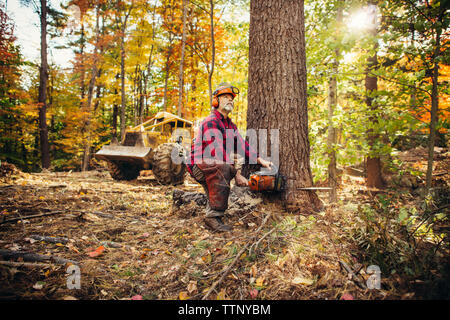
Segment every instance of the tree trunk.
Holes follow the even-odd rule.
[[[187,0],[183,0],[182,6],[183,10],[183,25],[182,38],[181,55],[179,73],[179,94],[178,105],[177,116],[182,117],[183,94],[184,88],[184,64],[185,56],[186,34],[186,26],[187,4]]]
[[[126,111],[126,107],[125,84],[125,39],[127,26],[127,22],[133,8],[134,2],[132,1],[131,5],[128,10],[122,22],[122,18],[119,19],[120,23],[119,22],[121,33],[120,49],[121,55],[121,62],[120,66],[121,72],[121,111],[120,118],[121,122],[120,127],[121,133],[120,131],[121,142],[125,136],[126,118],[125,120]]]
[[[85,51],[84,53],[85,45],[85,39],[84,22],[82,22],[81,31],[81,36],[80,61],[81,59],[80,64],[81,64],[80,69],[81,74],[80,81],[80,88],[81,100],[80,107],[83,107],[85,96]]]
[[[172,40],[170,37],[168,51],[166,58],[165,69],[165,84],[164,88],[163,107],[163,111],[167,111],[167,105],[168,99],[167,95],[168,87],[168,83],[170,68],[171,61],[170,60],[172,53]]]
[[[82,171],[85,171],[89,169],[91,141],[91,134],[92,102],[94,90],[96,79],[99,74],[98,69],[98,58],[99,36],[100,31],[99,28],[99,10],[97,7],[96,20],[96,42],[94,50],[94,54],[91,78],[88,89],[88,95],[85,110],[86,110],[87,118],[85,125],[86,136],[84,143],[84,154],[82,166]]]
[[[333,124],[333,117],[335,108],[337,104],[337,80],[336,76],[338,71],[338,59],[339,51],[337,48],[335,51],[336,56],[333,63],[333,67],[332,71],[333,73],[330,78],[329,84],[328,105],[328,135],[327,144],[329,161],[328,168],[328,180],[330,189],[329,198],[330,203],[335,203],[337,200],[337,193],[336,189],[337,185],[336,155],[335,147],[336,143],[336,129]]]
[[[40,16],[41,32],[41,56],[40,77],[38,101],[39,103],[39,120],[40,138],[41,160],[42,168],[50,168],[50,163],[49,145],[48,136],[48,130],[46,121],[47,107],[47,87],[48,73],[47,50],[47,0],[41,0],[41,12]]]
[[[215,61],[215,50],[214,19],[214,4],[213,0],[210,0],[210,18],[211,38],[212,51],[211,64],[211,68],[209,68],[208,73],[208,83],[209,89],[210,107],[212,107],[212,79],[214,71]]]
[[[430,126],[430,130],[428,142],[428,155],[426,179],[426,189],[428,194],[430,190],[432,182],[433,163],[434,153],[434,148],[436,137],[436,126],[438,114],[438,105],[439,101],[438,88],[439,64],[437,59],[440,54],[440,47],[441,35],[442,29],[439,28],[436,33],[436,45],[434,55],[434,64],[432,76],[432,88],[431,105]]]
[[[311,187],[313,183],[310,165],[310,147],[308,137],[308,123],[307,100],[304,13],[304,1],[252,0],[250,8],[249,67],[248,112],[247,117],[247,129],[279,129],[279,168],[281,173],[287,177],[286,190],[281,195],[287,210],[291,212],[311,213],[321,208],[322,204],[315,192],[298,190],[302,187]],[[272,162],[276,162],[276,155],[271,154]]]
[[[125,133],[125,117],[126,107],[125,86],[125,45],[124,41],[125,34],[124,30],[122,30],[123,32],[120,44],[122,45],[120,46],[121,52],[121,66],[120,64],[121,72],[121,104],[120,123],[121,121],[120,128],[120,137],[121,141],[123,140]]]
[[[112,125],[112,139],[117,139],[117,127],[118,109],[118,105],[114,103],[113,108]]]
[[[374,150],[377,140],[380,140],[379,134],[372,129],[368,129],[367,132],[368,141],[370,152],[375,152],[368,155],[366,161],[366,186],[368,187],[383,188],[384,185],[381,174],[381,161],[379,155],[377,155],[377,150]],[[374,55],[368,58],[365,81],[366,97],[366,103],[371,114],[369,117],[369,121],[376,127],[378,122],[378,116],[377,114],[378,108],[377,104],[373,102],[373,95],[377,90],[377,77],[371,73],[376,69],[378,64],[377,57],[377,52],[375,51]],[[376,37],[377,33],[376,22],[376,10],[374,10],[372,20],[373,26],[371,32],[372,36]],[[375,50],[379,47],[376,41],[373,45]]]
[[[328,110],[328,136],[327,143],[329,160],[328,169],[328,176],[329,186],[331,189],[329,195],[329,199],[330,203],[335,203],[337,200],[337,183],[336,154],[335,147],[337,139],[336,129],[333,124],[333,119],[334,111],[336,107],[337,103],[337,78],[339,62],[340,51],[338,47],[339,43],[336,43],[337,46],[334,53],[335,55],[333,63],[332,74],[329,81]],[[342,7],[339,7],[336,16],[336,20],[339,25],[342,21]],[[338,41],[338,37],[335,37],[335,41]]]

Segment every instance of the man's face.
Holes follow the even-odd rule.
[[[219,108],[229,113],[230,112],[233,110],[234,106],[233,98],[232,94],[227,94],[229,93],[221,95],[218,97],[219,101]]]

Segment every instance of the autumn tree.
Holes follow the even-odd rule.
[[[428,134],[428,149],[427,170],[425,179],[427,191],[431,188],[435,146],[437,133],[443,126],[446,117],[444,112],[439,105],[439,100],[448,95],[448,83],[440,79],[440,70],[443,66],[450,64],[448,52],[449,43],[448,38],[448,28],[450,20],[448,6],[448,1],[410,1],[390,0],[381,7],[387,12],[384,24],[389,33],[389,59],[397,62],[390,69],[390,75],[380,75],[387,81],[398,87],[411,97],[409,105],[404,107],[420,120],[426,122]]]
[[[30,129],[24,118],[24,108],[20,108],[20,104],[24,102],[25,95],[20,86],[20,68],[23,62],[19,49],[15,42],[16,38],[14,34],[14,26],[7,14],[4,6],[0,3],[0,160],[5,160],[27,169],[29,160],[28,151],[23,138],[25,131]]]
[[[315,192],[299,190],[303,187],[311,187],[313,183],[310,165],[310,147],[308,137],[308,125],[305,44],[304,11],[303,1],[252,0],[250,6],[249,66],[249,79],[247,129],[279,129],[279,169],[287,178],[286,189],[282,196],[288,211],[295,211],[312,212],[321,208],[321,203]]]

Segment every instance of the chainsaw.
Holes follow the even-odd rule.
[[[286,182],[286,178],[280,174],[277,167],[273,165],[270,169],[263,168],[263,170],[254,173],[250,175],[250,177],[248,181],[248,185],[251,190],[257,192],[279,192],[284,190]]]

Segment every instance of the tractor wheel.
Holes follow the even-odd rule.
[[[124,180],[128,181],[136,179],[139,176],[141,168],[138,165],[131,163],[115,161],[116,162],[108,162],[108,167],[111,177],[115,180],[121,181]]]
[[[181,161],[185,156],[185,152],[182,146],[178,144],[174,143],[165,143],[158,146],[154,151],[152,167],[152,171],[155,177],[159,183],[166,185],[171,184],[175,185],[183,183],[186,169],[185,164]],[[177,157],[177,165],[172,159],[172,153],[174,157]]]

